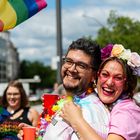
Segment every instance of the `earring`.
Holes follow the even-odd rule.
[[[90,84],[87,90],[87,94],[89,94],[93,92],[96,87],[96,83],[97,82],[94,81],[90,82]]]
[[[93,85],[93,88],[96,88],[96,82],[94,80],[92,87]]]

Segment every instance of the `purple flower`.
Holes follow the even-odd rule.
[[[136,68],[132,67],[131,68],[133,71],[133,75],[135,75],[140,76],[140,67],[134,67]]]
[[[108,44],[107,46],[101,49],[101,59],[103,60],[109,57],[110,57],[113,46],[113,44]]]

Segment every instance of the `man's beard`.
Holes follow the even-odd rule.
[[[85,93],[85,89],[86,90],[84,85],[85,85],[87,84],[82,84],[80,81],[80,77],[78,75],[74,76],[76,75],[73,76],[75,80],[79,81],[77,82],[75,82],[75,85],[72,81],[71,83],[67,78],[67,75],[65,71],[63,78],[62,76],[61,78],[62,78],[64,89],[65,87],[66,92],[70,93],[72,95],[79,95],[83,93],[84,91]],[[66,77],[66,81],[65,79]]]
[[[82,89],[84,88],[79,88],[78,86],[72,87],[64,85],[63,85],[66,91],[67,92],[72,94],[73,95],[81,95],[85,90]]]

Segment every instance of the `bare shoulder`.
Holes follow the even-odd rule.
[[[35,115],[39,115],[38,111],[34,108],[30,107],[29,112],[31,114]]]
[[[36,111],[37,110],[31,107],[29,110],[28,117],[31,122],[32,122],[32,126],[37,126],[38,125],[39,115],[40,114]]]

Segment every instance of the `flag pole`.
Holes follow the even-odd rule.
[[[56,0],[56,23],[57,35],[56,39],[57,37],[57,56],[59,59],[57,63],[58,68],[57,73],[57,82],[58,84],[61,83],[61,79],[60,75],[62,62],[62,54],[63,56],[62,51],[63,51],[62,48],[62,36],[61,21],[61,0]]]

